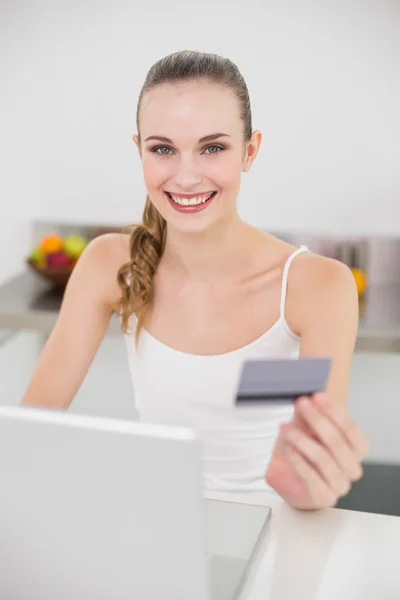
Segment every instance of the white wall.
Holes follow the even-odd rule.
[[[49,126],[44,120],[43,98],[39,83],[42,76],[38,51],[37,40],[32,44],[32,36],[38,35],[33,31],[26,5],[17,1],[13,4],[4,0],[0,4],[0,283],[22,270],[21,265],[30,248],[31,221],[45,210],[47,199],[43,196],[41,183],[48,150],[40,133]],[[35,48],[31,54],[30,47]]]
[[[264,145],[253,171],[245,176],[239,206],[244,219],[272,230],[305,229],[309,231],[395,235],[400,234],[400,3],[395,0],[292,1],[200,2],[196,5],[182,0],[171,3],[158,0],[141,4],[127,0],[101,3],[73,0],[4,1],[0,4],[1,46],[0,81],[7,81],[7,95],[0,100],[0,113],[7,112],[5,135],[0,143],[13,175],[0,196],[12,201],[20,216],[72,222],[125,223],[140,219],[145,192],[139,163],[130,135],[135,129],[136,100],[148,68],[156,60],[169,52],[185,48],[213,51],[230,57],[238,64],[248,82],[253,104],[254,127],[264,131]],[[0,256],[9,248],[0,240]]]

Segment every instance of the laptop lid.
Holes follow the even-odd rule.
[[[0,471],[1,483],[0,506],[0,594],[8,600],[31,598],[66,600],[81,598],[88,600],[122,600],[163,598],[167,589],[168,596],[175,599],[208,600],[210,587],[205,552],[205,527],[200,475],[201,446],[191,430],[70,414],[24,407],[0,407]]]

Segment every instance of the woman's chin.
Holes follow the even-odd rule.
[[[173,218],[167,220],[168,226],[171,229],[177,232],[185,234],[200,234],[204,233],[212,228],[216,221],[215,219],[210,219],[194,220],[187,217],[185,218]]]

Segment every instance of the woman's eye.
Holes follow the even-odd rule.
[[[160,155],[167,156],[173,154],[173,150],[170,147],[166,146],[156,146],[151,149],[151,152],[156,153]],[[203,152],[203,153],[210,154],[216,154],[225,149],[222,146],[218,145],[211,145],[206,148]]]
[[[224,149],[222,146],[217,145],[213,145],[207,147],[204,152],[210,154],[214,154],[218,153]]]
[[[163,155],[169,155],[170,152],[172,152],[171,148],[170,148],[166,146],[159,146],[152,148],[151,152],[157,153]]]

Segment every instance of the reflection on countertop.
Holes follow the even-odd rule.
[[[30,272],[24,272],[0,286],[0,329],[13,330],[33,330],[48,335],[53,329],[60,309],[63,296],[63,292],[50,286],[48,282],[43,281],[36,275]],[[115,334],[120,332],[118,320],[114,317],[110,323],[108,333]]]
[[[62,292],[50,288],[48,283],[42,281],[32,273],[24,272],[0,286],[0,329],[9,330],[35,330],[47,335],[53,330],[62,301]],[[372,284],[360,302],[360,317],[357,341],[357,350],[362,351],[383,351],[400,352],[400,282]],[[111,320],[108,330],[108,334],[120,334],[120,323],[115,315]]]

